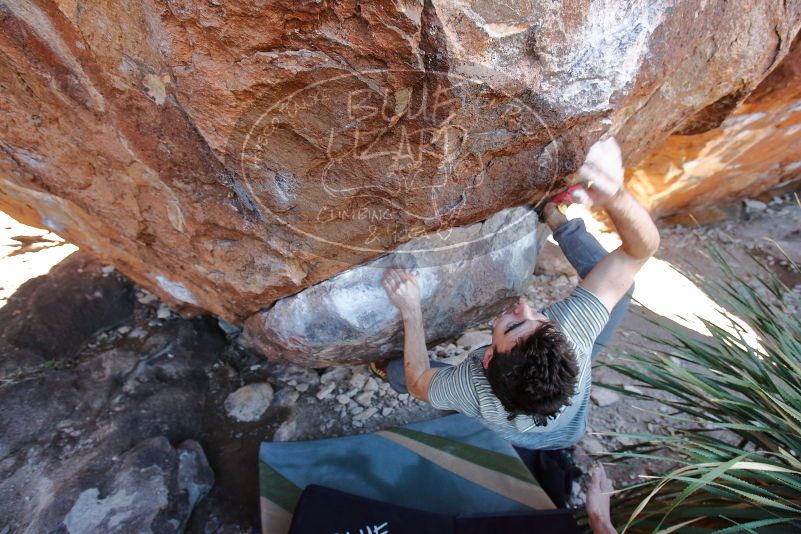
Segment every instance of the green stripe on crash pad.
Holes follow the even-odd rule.
[[[260,496],[266,498],[290,513],[293,513],[302,492],[301,488],[296,485],[282,475],[276,470],[261,460],[259,462],[259,480]]]

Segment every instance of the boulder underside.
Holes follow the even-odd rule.
[[[377,282],[369,263],[408,243],[422,242],[456,227],[461,233],[505,210],[540,200],[576,171],[590,145],[603,135],[615,135],[623,147],[633,189],[658,213],[675,213],[712,199],[728,198],[794,178],[801,157],[780,147],[799,145],[798,44],[801,0],[576,1],[567,3],[540,0],[500,3],[456,0],[345,2],[108,0],[89,2],[7,0],[0,5],[0,108],[0,208],[22,221],[50,228],[187,313],[207,311],[245,328],[253,345],[281,357],[315,366],[371,358],[376,347],[397,347],[397,324],[388,319],[387,302],[375,288],[363,305],[377,314],[374,325],[358,309],[341,313],[336,295],[352,296],[351,287]],[[501,268],[497,259],[479,257],[480,249],[426,276],[438,283],[437,312],[446,310],[458,325],[486,320],[524,279],[520,265]],[[319,302],[321,316],[337,318],[329,333],[348,333],[347,344],[327,353],[322,347],[325,329],[291,320],[307,302]],[[533,237],[512,247],[519,258],[536,259]],[[434,339],[453,330],[443,324],[432,329]]]

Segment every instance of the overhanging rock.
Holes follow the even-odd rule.
[[[251,317],[246,323],[242,342],[273,358],[310,366],[323,366],[363,362],[402,354],[403,340],[400,315],[387,297],[380,281],[386,268],[395,265],[410,269],[416,275],[420,285],[426,341],[430,344],[452,337],[465,329],[489,320],[520,295],[530,282],[539,249],[547,232],[540,232],[536,214],[529,206],[502,210],[483,222],[421,237],[407,243],[391,253],[366,264],[346,271],[292,296],[281,299],[274,306]]]

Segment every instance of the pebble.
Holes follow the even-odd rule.
[[[332,382],[329,382],[323,385],[316,395],[316,398],[321,401],[326,399],[331,396],[331,393],[336,389],[336,383]]]
[[[283,442],[292,441],[296,434],[297,426],[295,419],[291,419],[283,422],[276,431],[273,437],[272,441],[277,442]]]
[[[356,402],[361,405],[365,407],[369,407],[372,403],[373,396],[373,392],[363,392],[355,398]]]
[[[158,300],[157,296],[151,293],[142,290],[142,295],[138,296],[137,301],[142,304],[148,305]]]
[[[352,408],[349,411],[350,414],[355,416],[361,413],[365,410],[365,408],[360,406],[356,406]]]
[[[350,401],[351,399],[347,395],[341,394],[336,396],[336,400],[339,404],[343,405],[347,405]]]
[[[276,392],[273,400],[273,404],[277,406],[287,407],[295,404],[300,397],[300,393],[296,389],[289,387],[284,387]]]
[[[107,276],[115,271],[115,267],[109,265],[101,267],[101,271],[105,277],[106,276]]]
[[[168,319],[171,315],[171,311],[167,306],[162,304],[158,309],[156,314],[158,319]]]
[[[620,395],[613,391],[605,388],[598,387],[591,390],[591,398],[599,407],[607,406],[615,403],[620,400]]]
[[[408,395],[410,394],[399,394],[398,396],[398,400],[402,402],[406,402],[408,401],[410,396]]]
[[[127,334],[132,331],[132,328],[131,327],[126,325],[127,326],[122,326],[117,329],[117,332],[123,335]]]
[[[379,385],[377,381],[373,378],[372,377],[368,378],[363,386],[363,390],[366,392],[374,392],[379,390]]]
[[[394,412],[394,409],[391,407],[384,407],[382,410],[381,415],[385,417],[386,417],[390,415]]]
[[[224,407],[228,415],[234,419],[241,422],[249,422],[258,421],[270,405],[274,395],[272,386],[268,383],[254,383],[242,387],[228,395],[224,402]]]
[[[580,444],[585,451],[590,454],[599,454],[604,452],[605,448],[601,442],[595,437],[590,435],[585,435]]]
[[[750,214],[763,211],[767,209],[767,204],[763,202],[757,200],[751,199],[746,199],[743,201],[745,208],[746,212]]]
[[[353,389],[358,389],[358,390],[362,389],[367,381],[368,377],[363,374],[354,374],[350,379],[348,383],[349,387]]]
[[[311,384],[307,383],[300,383],[295,386],[295,389],[299,392],[303,393],[309,390]]]
[[[322,384],[326,384],[330,382],[340,382],[345,379],[350,372],[348,368],[344,367],[334,367],[329,369],[320,376],[320,381]]]
[[[363,421],[368,419],[377,413],[378,409],[375,407],[371,407],[356,415],[354,418],[355,421]]]

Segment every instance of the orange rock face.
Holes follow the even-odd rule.
[[[703,111],[713,109],[724,116],[782,62],[801,23],[801,2],[794,0],[690,0],[679,2],[570,1],[532,0],[505,3],[445,0],[348,1],[152,0],[141,1],[9,0],[0,5],[0,207],[16,217],[48,227],[185,310],[207,310],[236,323],[305,288],[427,233],[481,221],[502,209],[538,200],[578,167],[588,146],[606,132],[617,134],[630,161],[641,160],[675,131]],[[791,111],[767,112],[785,96],[766,91],[739,120],[776,128]],[[660,194],[675,195],[668,181],[652,195],[659,210],[668,209]],[[759,148],[770,163],[793,167],[780,153]],[[648,182],[656,185],[657,166],[650,165]]]
[[[781,184],[801,178],[801,36],[796,36],[790,51],[778,67],[749,95],[742,95],[743,103],[733,110],[718,109],[715,118],[715,110],[711,109],[690,121],[691,129],[686,135],[671,135],[640,163],[628,169],[628,186],[650,209],[657,216],[667,216],[682,213],[700,211],[720,203],[760,194]]]

